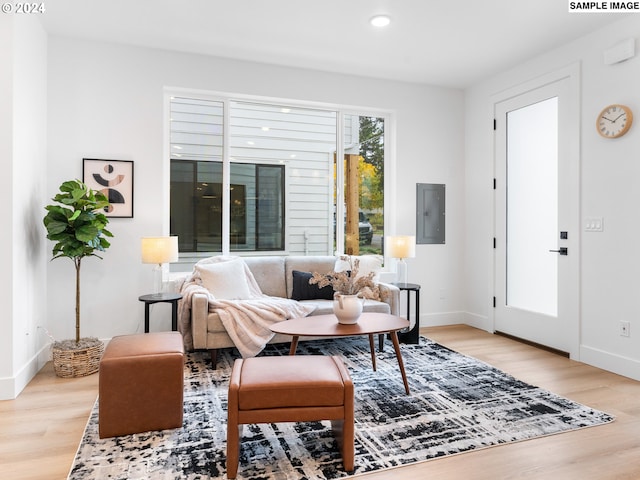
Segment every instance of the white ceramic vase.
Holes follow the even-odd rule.
[[[344,324],[356,324],[363,310],[364,299],[360,298],[356,295],[343,295],[339,293],[336,293],[333,301],[333,309],[339,323]]]

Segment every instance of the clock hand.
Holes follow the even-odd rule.
[[[615,120],[611,120],[608,118],[604,116],[601,117],[601,118],[610,122],[613,123],[615,122]]]
[[[621,117],[625,115],[625,113],[621,113],[617,118],[612,121],[612,123],[614,123]]]

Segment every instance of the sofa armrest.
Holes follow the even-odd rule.
[[[194,349],[203,349],[207,348],[207,326],[209,310],[207,296],[201,293],[195,293],[192,295],[191,316],[191,326],[193,341],[193,345]]]
[[[400,308],[400,291],[397,286],[382,282],[378,282],[378,286],[380,291],[381,300],[386,303],[390,305],[390,313],[393,315],[399,316]]]

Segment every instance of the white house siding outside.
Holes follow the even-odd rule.
[[[229,132],[232,185],[244,185],[246,200],[246,243],[231,245],[232,251],[255,251],[256,188],[254,175],[243,175],[241,164],[285,165],[285,249],[288,253],[301,255],[332,254],[334,247],[333,231],[334,193],[334,160],[337,138],[337,113],[325,110],[235,101],[230,101],[229,106],[230,128]],[[171,159],[176,160],[189,160],[223,162],[223,102],[176,97],[171,99]],[[354,153],[358,152],[358,116],[348,116],[344,123],[345,145]],[[172,215],[172,230],[181,231],[188,220],[185,216]],[[194,192],[178,192],[172,187],[172,195],[192,195]]]

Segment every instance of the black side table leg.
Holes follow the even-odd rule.
[[[415,323],[413,328],[406,332],[398,332],[398,338],[402,343],[413,344],[419,344],[419,333],[420,311],[420,295],[419,286],[415,285],[414,288],[400,288],[407,291],[407,319],[410,320],[410,295],[413,291],[415,295]]]
[[[149,333],[149,325],[150,309],[150,305],[149,303],[145,303],[145,333]]]
[[[173,332],[178,330],[177,325],[177,316],[178,304],[178,300],[176,300],[172,302],[172,328]]]

